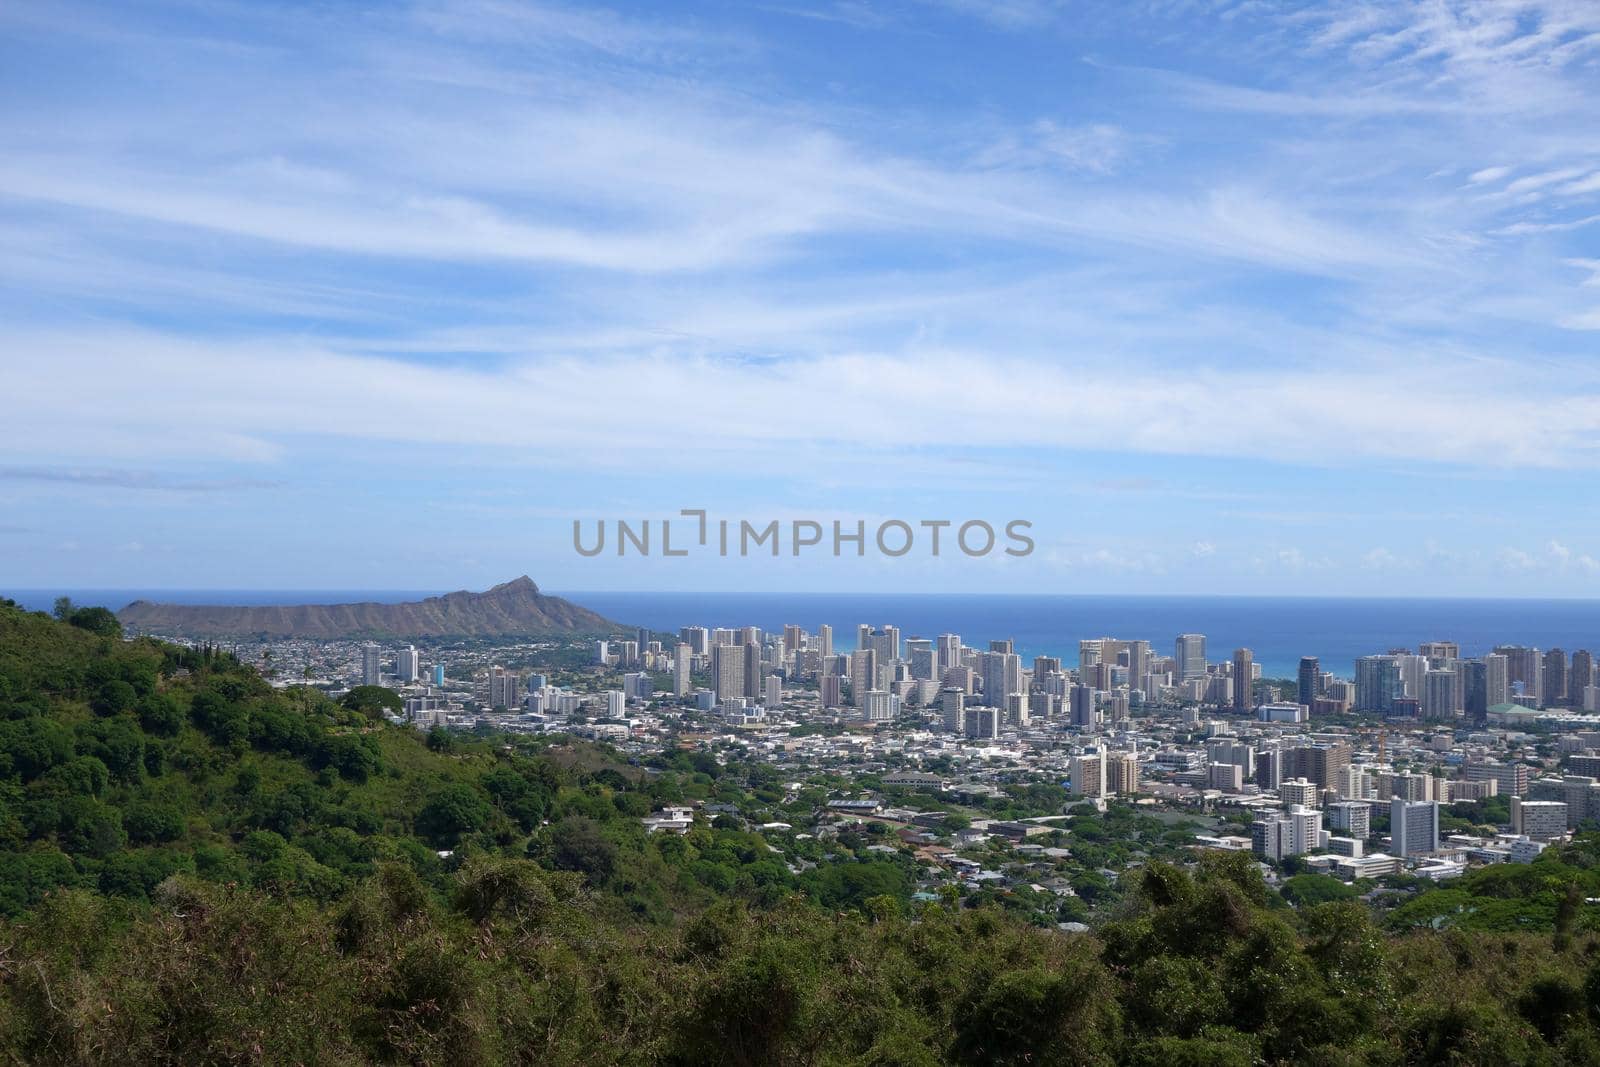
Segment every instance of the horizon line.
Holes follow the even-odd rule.
[[[1006,598],[1030,599],[1075,598],[1273,600],[1380,601],[1485,601],[1519,603],[1547,602],[1600,603],[1600,597],[1548,595],[1530,596],[1479,594],[1388,594],[1152,592],[1010,592],[809,590],[647,589],[558,589],[539,586],[541,594],[571,597],[588,595],[699,596],[786,596],[811,598],[844,596]],[[254,587],[246,586],[49,586],[7,587],[0,584],[0,596],[15,594],[48,594],[63,595],[74,592],[121,593],[266,593],[417,594],[434,596],[460,592],[481,593],[488,589],[450,588],[428,588],[309,586]]]

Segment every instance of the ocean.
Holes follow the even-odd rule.
[[[1300,656],[1318,655],[1324,669],[1349,677],[1357,657],[1435,640],[1458,641],[1465,656],[1480,655],[1498,644],[1600,649],[1600,601],[1562,600],[1055,595],[848,594],[823,593],[635,593],[564,591],[556,593],[619,622],[669,632],[688,625],[727,627],[753,625],[773,632],[792,622],[814,632],[820,623],[832,624],[836,651],[852,650],[858,623],[897,625],[903,637],[959,633],[966,644],[983,649],[991,639],[1012,638],[1025,661],[1036,655],[1056,655],[1075,665],[1079,639],[1104,636],[1149,640],[1156,652],[1171,654],[1178,633],[1206,634],[1208,660],[1225,660],[1235,647],[1249,647],[1267,677],[1294,677]],[[257,605],[361,601],[400,602],[439,594],[439,590],[64,590],[0,591],[33,610],[49,610],[56,595],[68,595],[81,605],[98,604],[117,609],[136,599],[195,604]]]

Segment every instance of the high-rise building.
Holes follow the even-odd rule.
[[[1246,776],[1254,772],[1255,749],[1249,744],[1232,737],[1214,738],[1206,744],[1207,759],[1214,764],[1233,764],[1242,767]]]
[[[1530,785],[1531,776],[1529,764],[1521,763],[1505,763],[1484,760],[1466,763],[1463,768],[1463,775],[1467,781],[1495,781],[1497,794],[1503,796],[1527,796]]]
[[[1460,680],[1462,695],[1462,707],[1465,717],[1474,722],[1482,722],[1487,713],[1488,703],[1488,665],[1482,660],[1462,660],[1459,666]]]
[[[1486,687],[1485,701],[1487,707],[1508,703],[1510,698],[1509,658],[1503,654],[1492,653],[1483,657],[1485,669]]]
[[[942,723],[946,732],[961,733],[964,725],[965,695],[963,690],[957,687],[945,687],[940,693],[940,705],[942,716]]]
[[[1423,642],[1419,647],[1418,653],[1429,660],[1430,666],[1436,669],[1445,668],[1460,658],[1460,646],[1458,642],[1443,641]]]
[[[1537,707],[1541,705],[1543,697],[1543,656],[1539,649],[1522,646],[1499,646],[1494,649],[1495,654],[1505,656],[1507,663],[1507,676],[1509,685],[1513,691],[1520,690],[1520,701],[1530,706]]]
[[[363,684],[373,686],[379,685],[381,681],[381,650],[377,644],[369,642],[362,646],[362,674]]]
[[[967,738],[978,739],[991,739],[999,736],[1001,715],[1000,709],[984,706],[970,706],[965,708],[963,715],[964,721],[964,734]]]
[[[1409,801],[1400,797],[1391,799],[1390,818],[1391,854],[1397,857],[1437,852],[1439,843],[1439,807],[1437,802],[1429,800]]]
[[[445,668],[443,664],[435,664],[432,669],[432,678],[434,687],[441,688],[445,685]]]
[[[982,654],[980,662],[981,678],[985,702],[991,706],[1004,707],[1006,696],[1023,691],[1020,658],[1016,653],[1001,651],[990,651]]]
[[[1553,648],[1544,653],[1542,666],[1543,684],[1541,695],[1546,706],[1557,706],[1567,704],[1569,695],[1568,682],[1568,666],[1565,651],[1559,648]]]
[[[858,625],[857,651],[870,649],[877,654],[877,665],[885,666],[899,659],[899,629],[890,625],[876,630],[868,624]]]
[[[487,704],[491,708],[515,709],[522,704],[522,691],[520,677],[516,671],[503,668],[499,666],[490,666]]]
[[[864,694],[863,700],[857,705],[862,709],[862,717],[864,721],[875,723],[884,723],[892,721],[894,716],[893,710],[894,698],[890,692],[879,690],[870,690]]]
[[[751,701],[759,701],[762,695],[763,684],[762,649],[759,643],[747,641],[743,647],[745,659],[744,674],[744,696]]]
[[[782,680],[777,674],[767,676],[765,682],[764,705],[769,711],[777,708],[782,701]]]
[[[419,680],[420,674],[420,656],[414,646],[407,646],[407,648],[399,650],[396,655],[396,678],[402,683],[413,683]]]
[[[938,669],[942,678],[944,671],[961,666],[961,640],[959,635],[951,633],[940,634],[938,641]]]
[[[1407,653],[1401,653],[1392,655],[1402,680],[1404,695],[1419,702],[1423,699],[1426,672],[1430,669],[1428,661],[1424,656]]]
[[[1079,641],[1079,667],[1080,673],[1091,666],[1102,662],[1103,647],[1101,639],[1085,639]]]
[[[1430,669],[1425,673],[1422,697],[1422,713],[1424,718],[1433,721],[1450,721],[1461,711],[1461,678],[1455,670],[1440,670]]]
[[[1356,765],[1350,765],[1339,771],[1335,776],[1333,788],[1341,797],[1353,800],[1367,799],[1372,793],[1372,786],[1370,776],[1364,767]]]
[[[1072,791],[1087,797],[1101,797],[1107,795],[1107,784],[1106,761],[1101,751],[1097,749],[1092,749],[1071,757],[1069,773]]]
[[[1099,714],[1096,709],[1096,692],[1091,686],[1079,685],[1072,688],[1069,699],[1070,721],[1072,726],[1084,728],[1093,728],[1099,724]]]
[[[1537,841],[1548,841],[1565,836],[1568,828],[1568,806],[1565,802],[1549,800],[1545,801],[1525,800],[1514,795],[1510,800],[1510,819],[1512,832]]]
[[[1286,806],[1300,806],[1310,808],[1319,807],[1320,788],[1316,783],[1304,778],[1297,777],[1284,779],[1279,786],[1279,799]]]
[[[824,674],[819,676],[819,697],[822,707],[826,709],[836,709],[843,706],[842,693],[842,677],[836,674]]]
[[[1352,752],[1349,745],[1341,742],[1295,746],[1284,751],[1282,773],[1286,778],[1303,777],[1315,783],[1322,789],[1336,789],[1339,783],[1344,769],[1350,765]]]
[[[1233,709],[1238,712],[1247,712],[1253,708],[1253,684],[1254,668],[1252,650],[1245,648],[1235,649],[1232,660],[1234,684],[1233,699]]]
[[[1322,828],[1322,811],[1296,806],[1285,812],[1267,814],[1252,825],[1252,848],[1256,855],[1269,860],[1280,861],[1288,857],[1305,854],[1323,846],[1327,835]]]
[[[1358,657],[1355,664],[1355,710],[1386,714],[1393,710],[1395,701],[1406,694],[1395,657],[1388,655]]]
[[[1281,747],[1274,743],[1260,750],[1255,753],[1254,780],[1261,790],[1267,792],[1274,792],[1278,790],[1283,780],[1283,755]]]
[[[681,698],[689,694],[692,682],[692,648],[688,643],[680,641],[674,647],[674,695]]]
[[[743,698],[746,690],[746,652],[743,646],[730,643],[712,645],[711,650],[711,676],[713,692],[718,705],[725,700]]]
[[[709,653],[710,645],[710,636],[707,628],[696,626],[680,628],[678,640],[689,645],[692,654],[699,655],[705,655]]]
[[[1105,761],[1106,773],[1106,789],[1108,793],[1122,795],[1135,794],[1139,791],[1140,767],[1138,756],[1131,752],[1114,752],[1108,754]]]
[[[1370,836],[1370,805],[1364,801],[1351,800],[1336,802],[1328,806],[1329,825],[1333,829],[1344,831],[1344,835],[1359,840],[1364,840]]]
[[[911,677],[918,680],[935,680],[938,676],[937,653],[931,640],[913,638],[906,641],[906,654],[910,665]]]
[[[864,694],[877,688],[878,663],[876,651],[871,648],[859,649],[850,656],[851,705],[859,708],[863,707]]]
[[[1179,634],[1175,643],[1175,657],[1180,682],[1185,682],[1204,677],[1206,672],[1205,635],[1196,633]]]
[[[1580,706],[1586,689],[1596,683],[1593,657],[1590,651],[1580,648],[1572,654],[1568,674],[1568,688],[1567,695],[1569,704]]]
[[[653,697],[653,683],[649,674],[642,672],[631,672],[623,675],[623,691],[625,699],[642,703],[648,703]]]
[[[818,628],[818,651],[821,658],[825,660],[833,654],[833,634],[831,625],[823,623]]]
[[[1311,707],[1321,692],[1321,671],[1319,659],[1313,655],[1300,658],[1297,679],[1298,703]]]

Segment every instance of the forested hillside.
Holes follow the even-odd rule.
[[[228,656],[121,637],[114,617],[91,608],[59,621],[0,604],[0,1048],[15,1063],[146,1063],[1211,1064],[1600,1063],[1600,947],[1585,902],[1598,865],[1592,841],[1508,874],[1420,896],[1383,929],[1355,899],[1289,906],[1245,856],[1146,865],[1086,936],[1026,925],[982,898],[915,901],[912,859],[847,840],[796,842],[788,860],[733,819],[700,820],[687,835],[647,834],[639,819],[663,804],[710,797],[732,804],[772,788],[762,770],[673,752],[641,768],[596,745],[417,735],[380,719],[381,692],[337,703],[310,689],[275,690]],[[1538,908],[1512,912],[1485,902],[1536,895]],[[1495,915],[1439,931],[1455,915]]]

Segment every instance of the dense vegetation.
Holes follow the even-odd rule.
[[[1600,1061],[1600,946],[1586,914],[1596,848],[1587,841],[1531,866],[1488,871],[1395,908],[1386,934],[1363,902],[1306,874],[1272,894],[1247,856],[1146,862],[1097,914],[1093,935],[1067,935],[1016,919],[985,894],[913,901],[916,869],[904,852],[789,839],[779,852],[733,817],[699,824],[686,835],[646,834],[638,817],[689,796],[752,809],[784,799],[778,782],[749,767],[736,778],[705,753],[673,753],[645,769],[594,746],[417,735],[385,724],[381,692],[335,703],[308,689],[274,690],[225,654],[122,639],[98,615],[54,621],[0,602],[0,1028],[0,1049],[19,1063],[554,1063],[913,1064],[1591,1063]],[[1436,920],[1478,914],[1514,892],[1550,908],[1514,923]],[[1099,845],[1119,849],[1123,827],[1158,847],[1162,835],[1128,812]],[[1406,914],[1443,894],[1460,894],[1442,911]],[[1094,817],[1078,814],[1073,832],[1094,843]],[[1039,801],[1022,789],[1007,804]]]

